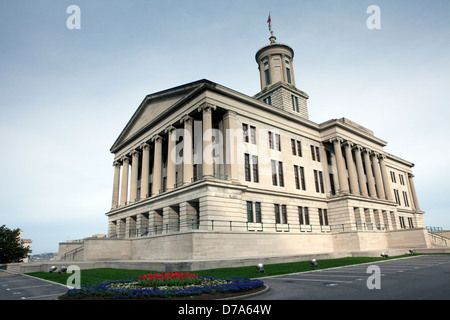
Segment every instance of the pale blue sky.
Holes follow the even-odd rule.
[[[33,253],[57,251],[59,242],[107,232],[107,219],[104,214],[110,208],[113,176],[112,159],[109,149],[146,94],[205,78],[251,96],[259,91],[259,75],[254,56],[257,50],[268,43],[267,15],[271,12],[273,30],[279,42],[288,44],[295,50],[294,67],[297,87],[309,94],[309,118],[317,123],[344,116],[374,131],[376,136],[388,142],[385,151],[415,163],[415,182],[421,208],[426,212],[425,225],[450,228],[450,194],[448,190],[450,153],[447,145],[450,135],[449,117],[450,85],[450,1],[377,0],[259,1],[197,1],[56,0],[48,1],[0,0],[0,152],[3,163],[0,182],[0,224],[24,229],[24,238],[31,238]],[[81,30],[68,30],[66,8],[73,3],[81,8]],[[368,30],[366,8],[373,3],[381,8],[381,30]]]

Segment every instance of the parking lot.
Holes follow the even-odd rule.
[[[263,278],[264,283],[270,287],[270,291],[262,295],[253,297],[247,300],[317,300],[321,299],[336,300],[450,300],[450,255],[430,255],[428,256],[412,256],[404,259],[388,260],[368,264],[358,265],[293,274]]]
[[[19,274],[12,274],[2,270],[0,270],[0,300],[52,300],[68,291],[67,287],[62,285],[28,276]]]

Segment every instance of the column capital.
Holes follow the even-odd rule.
[[[216,106],[206,102],[202,104],[198,107],[198,111],[201,112],[210,112],[214,110],[216,110]]]
[[[162,137],[158,134],[156,134],[151,138],[151,142],[153,142],[162,141]]]
[[[345,140],[343,143],[344,146],[349,146],[351,149],[354,145],[354,143],[348,140]]]
[[[385,160],[386,159],[386,155],[384,154],[379,153],[378,156],[379,159],[381,160]]]
[[[370,156],[378,159],[380,155],[381,154],[375,151],[371,151],[370,155],[372,155]]]
[[[187,122],[192,122],[193,120],[193,118],[192,117],[188,115],[185,115],[181,117],[180,122],[181,123],[183,124]]]
[[[129,156],[123,156],[121,159],[122,162],[124,163],[125,162],[129,163],[130,159]]]
[[[150,144],[146,142],[145,142],[141,144],[140,147],[143,151],[145,148],[150,148]]]
[[[130,155],[134,157],[135,156],[139,155],[140,153],[141,152],[137,149],[133,149],[130,153]]]
[[[170,125],[166,127],[164,131],[166,133],[172,134],[170,133],[175,130],[176,130],[176,127],[175,127],[171,125]]]
[[[338,136],[333,138],[332,138],[328,141],[331,143],[337,142],[341,144],[344,142],[344,138],[343,140],[342,138]]]
[[[113,165],[114,167],[119,166],[121,166],[121,162],[119,160],[115,160],[113,163]]]
[[[353,146],[353,150],[354,149],[358,151],[363,151],[364,149],[364,147],[362,145],[358,144],[354,144]]]
[[[414,178],[414,174],[410,173],[407,173],[409,179],[410,178]]]
[[[372,150],[366,147],[365,148],[364,146],[362,151],[368,153],[366,154],[370,155],[374,152]]]

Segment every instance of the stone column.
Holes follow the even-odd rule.
[[[348,141],[346,141],[344,145],[345,152],[346,154],[347,164],[350,181],[350,185],[351,193],[354,194],[359,195],[360,193],[357,174],[354,162],[353,163],[352,147],[352,143]]]
[[[388,177],[385,161],[386,156],[384,155],[380,155],[379,157],[379,161],[381,172],[383,183],[386,199],[390,201],[393,201],[392,192],[390,187],[389,176]]]
[[[131,152],[132,156],[131,170],[130,189],[130,203],[136,202],[137,200],[137,191],[138,183],[137,185],[138,177],[139,157],[139,152],[138,150],[134,150]]]
[[[366,178],[365,178],[363,166],[361,154],[362,147],[360,145],[356,145],[354,146],[355,154],[356,167],[357,171],[359,184],[361,195],[366,196],[368,196],[368,192],[366,182]]]
[[[336,156],[336,162],[338,174],[339,186],[339,194],[344,194],[349,193],[349,188],[345,167],[345,165],[342,153],[341,146],[342,139],[338,138],[336,138],[330,141],[333,143],[335,156]]]
[[[240,143],[241,132],[237,130],[236,125],[236,112],[228,110],[223,117],[225,134],[224,133],[224,137],[225,169],[225,174],[229,180],[235,183],[238,183],[238,162],[237,157],[238,143]],[[236,139],[236,134],[238,135],[238,139]]]
[[[190,116],[186,115],[179,121],[184,124],[183,147],[183,185],[191,183],[193,176],[193,120]]]
[[[372,153],[371,156],[372,160],[372,164],[374,172],[376,188],[378,195],[379,199],[385,199],[385,195],[383,183],[381,175],[380,166],[377,160],[378,156],[378,153]]]
[[[414,207],[415,209],[420,211],[420,209],[418,199],[415,188],[413,180],[414,175],[410,173],[408,173],[408,181],[410,186]]]
[[[129,166],[129,159],[126,155],[122,160],[123,165],[122,172],[122,184],[121,188],[120,205],[122,206],[127,204],[128,200],[128,186]]]
[[[213,171],[212,138],[212,112],[216,107],[208,103],[204,103],[199,109],[202,113],[203,138],[203,152],[202,165],[203,173],[202,171],[203,178],[212,178],[214,173]]]
[[[115,161],[113,165],[114,165],[114,180],[113,187],[112,204],[111,209],[116,209],[119,203],[119,199],[120,179],[120,169],[121,165],[120,162],[116,161]]]
[[[160,193],[161,185],[162,162],[162,140],[161,136],[157,135],[156,135],[151,139],[153,143],[154,141],[154,155],[153,172],[152,193],[151,191],[152,196],[158,195]]]
[[[376,190],[375,187],[375,183],[373,174],[372,167],[370,159],[370,155],[371,151],[369,149],[365,148],[363,151],[364,163],[366,170],[366,174],[368,185],[369,196],[372,197],[376,198],[377,196]]]
[[[176,128],[172,126],[168,126],[165,130],[167,134],[168,145],[167,156],[167,186],[166,191],[174,189],[175,182],[176,173],[175,175],[176,169]]]
[[[147,143],[145,143],[141,146],[142,150],[142,166],[141,187],[141,199],[146,199],[149,195],[149,172],[150,150],[150,145]]]

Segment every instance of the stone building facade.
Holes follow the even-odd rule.
[[[231,258],[349,251],[386,250],[390,248],[428,247],[427,233],[413,182],[412,163],[384,151],[386,142],[375,136],[372,131],[345,118],[331,120],[318,124],[309,120],[307,106],[308,94],[296,88],[293,68],[294,52],[289,46],[277,43],[272,33],[269,44],[258,51],[255,57],[260,72],[261,92],[252,97],[207,80],[197,81],[146,96],[112,147],[114,174],[111,210],[106,213],[108,220],[108,237],[84,243],[84,260],[109,259],[130,260],[207,259]]]

